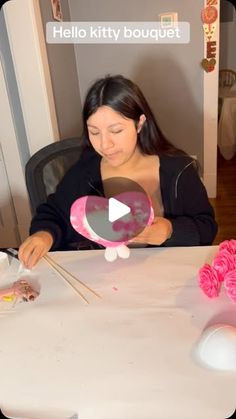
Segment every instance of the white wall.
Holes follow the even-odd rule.
[[[75,137],[79,137],[82,131],[82,110],[79,86],[74,49],[74,44],[54,44],[46,43],[47,53],[51,77],[56,110],[59,130],[61,139]],[[40,7],[44,32],[46,38],[46,23],[53,20],[51,0],[40,0]],[[70,21],[69,7],[67,0],[63,0],[61,4],[64,21]]]
[[[24,176],[24,169],[26,162],[32,154],[59,138],[55,109],[42,26],[38,0],[13,0],[4,4],[0,12],[0,108],[1,121],[0,140],[3,160],[0,167],[9,185],[8,190],[0,188],[4,196],[0,204],[0,211],[9,210],[9,218],[5,217],[4,228],[9,229],[9,233],[6,239],[10,238],[11,230],[16,229],[15,237],[11,244],[10,241],[0,242],[0,247],[14,246],[27,237],[31,216]]]
[[[161,129],[172,142],[192,155],[196,155],[203,170],[203,179],[210,197],[216,197],[217,145],[217,118],[218,96],[218,61],[214,72],[206,74],[201,66],[201,62],[205,55],[206,48],[201,18],[201,11],[206,5],[206,1],[202,0],[187,1],[163,0],[150,0],[143,2],[120,0],[119,4],[114,0],[108,2],[104,0],[99,0],[99,8],[94,7],[94,0],[69,0],[71,21],[154,21],[159,19],[159,14],[172,11],[178,13],[178,20],[190,22],[191,32],[191,42],[187,45],[141,45],[137,44],[129,45],[75,45],[75,51],[82,102],[89,85],[96,79],[109,73],[114,74],[121,73],[135,81],[141,87],[153,110]],[[215,35],[218,37],[218,27]]]
[[[58,128],[48,63],[38,0],[20,0],[13,0],[4,4],[3,8],[7,31],[18,88],[22,109],[30,154],[34,153],[41,148],[59,138]]]
[[[0,170],[0,215],[1,219],[0,228],[0,247],[17,247],[20,243],[28,234],[29,224],[31,215],[27,192],[24,179],[24,172],[20,157],[17,137],[7,90],[3,68],[0,61],[0,111],[1,119],[0,142],[0,161],[1,165]]]
[[[191,22],[191,42],[187,44],[175,45],[171,44],[143,45],[138,44],[126,45],[98,45],[75,45],[75,50],[82,103],[89,85],[97,78],[109,73],[114,74],[121,73],[135,81],[142,89],[150,104],[161,128],[169,139],[176,145],[193,155],[197,155],[201,165],[203,162],[203,71],[200,65],[204,52],[204,37],[201,19],[201,10],[204,4],[204,0],[185,1],[167,0],[149,0],[145,2],[134,0],[122,0],[118,2],[114,0],[99,0],[99,7],[94,7],[95,0],[69,0],[71,21],[86,21],[90,22],[97,21],[158,21],[160,13],[173,11],[178,12],[178,20]]]

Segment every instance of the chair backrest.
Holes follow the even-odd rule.
[[[79,160],[83,148],[82,143],[80,138],[69,138],[71,139],[66,139],[55,142],[44,147],[33,155],[26,164],[25,171],[26,184],[33,214],[35,214],[37,208],[41,203],[45,202],[49,194],[55,192],[57,186],[60,181],[68,170],[75,162]]]
[[[222,87],[227,87],[229,88],[233,86],[233,85],[236,81],[236,73],[234,70],[228,69],[223,69],[219,71],[219,87],[224,88]]]

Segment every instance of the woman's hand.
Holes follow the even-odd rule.
[[[154,245],[160,245],[166,241],[171,236],[172,232],[172,226],[171,222],[167,219],[162,217],[155,217],[153,222],[152,225],[148,226],[137,236],[133,239],[128,242],[133,243],[142,243]]]
[[[27,238],[20,246],[18,254],[19,260],[23,263],[25,267],[30,269],[49,251],[52,246],[53,242],[53,237],[49,232],[45,231],[39,231],[32,235]]]

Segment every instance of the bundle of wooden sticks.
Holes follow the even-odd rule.
[[[87,299],[81,291],[81,287],[85,289],[94,295],[98,298],[102,298],[101,297],[98,293],[83,282],[77,277],[64,268],[54,260],[47,254],[42,258],[66,281],[83,300],[84,301],[88,304],[89,304],[89,300]]]

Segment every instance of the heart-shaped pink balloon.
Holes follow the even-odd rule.
[[[130,213],[122,217],[111,223],[108,219],[109,199],[107,198],[96,196],[85,196],[78,199],[72,204],[70,214],[70,220],[73,227],[78,233],[91,240],[106,247],[117,247],[122,244],[126,244],[131,239],[141,232],[145,227],[152,224],[154,217],[154,212],[149,199],[146,194],[139,192],[125,192],[112,197],[130,207]]]

